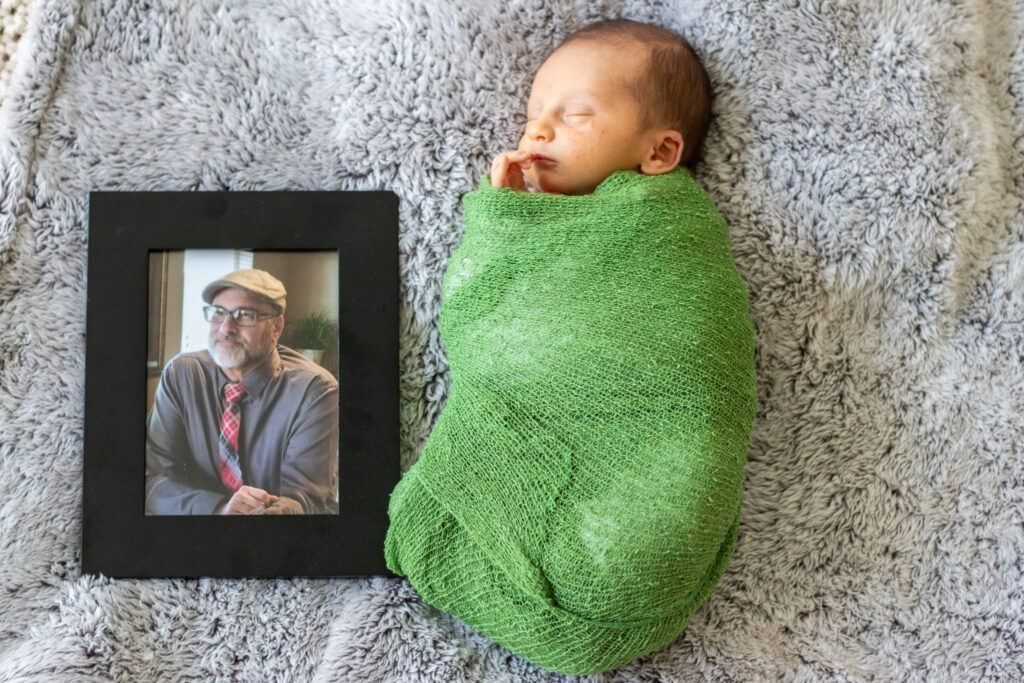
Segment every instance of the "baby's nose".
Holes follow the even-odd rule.
[[[527,123],[526,132],[528,137],[532,140],[536,140],[551,141],[554,132],[550,126],[539,119],[535,119]]]

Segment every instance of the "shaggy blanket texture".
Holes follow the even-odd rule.
[[[393,189],[401,198],[401,456],[406,467],[416,458],[443,404],[450,381],[437,325],[441,279],[461,232],[461,199],[497,154],[519,140],[531,76],[558,39],[584,23],[614,15],[654,22],[685,33],[704,60],[717,95],[705,161],[696,171],[728,224],[736,263],[748,289],[757,342],[758,396],[735,554],[715,592],[676,642],[592,681],[719,680],[1024,679],[1024,170],[1024,8],[1009,0],[829,2],[822,0],[514,0],[486,2],[280,0],[240,3],[37,0],[0,119],[0,680],[114,679],[457,681],[559,681],[420,600],[405,580],[117,580],[79,575],[88,191],[95,190]]]

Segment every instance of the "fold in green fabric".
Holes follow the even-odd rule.
[[[535,194],[491,187],[489,177],[464,198],[465,232],[444,276],[440,323],[451,372],[451,390],[423,453],[392,493],[385,550],[389,569],[409,579],[425,601],[456,616],[505,647],[548,670],[583,675],[619,666],[675,640],[726,569],[737,535],[745,461],[757,402],[754,366],[754,338],[745,286],[731,256],[728,230],[710,198],[684,167],[658,177],[618,171],[585,197]]]

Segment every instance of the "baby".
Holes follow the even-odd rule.
[[[622,20],[597,23],[571,35],[543,64],[532,85],[527,127],[518,149],[497,156],[488,179],[463,197],[465,230],[444,275],[439,323],[451,374],[451,391],[423,452],[391,494],[385,556],[390,571],[406,576],[427,602],[454,615],[530,661],[553,671],[583,675],[614,668],[673,641],[722,576],[737,538],[746,453],[757,403],[753,331],[744,283],[731,256],[728,227],[691,173],[708,127],[711,97],[707,75],[685,40],[657,27]]]
[[[680,165],[692,168],[698,159],[709,124],[711,93],[709,78],[690,45],[678,35],[659,27],[626,20],[607,20],[590,25],[568,36],[536,73],[527,107],[528,123],[517,150],[500,153],[491,166],[491,183],[496,187],[571,195],[589,194],[614,171],[633,169],[646,175],[661,175]]]

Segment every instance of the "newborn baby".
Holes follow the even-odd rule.
[[[541,66],[529,97],[528,124],[518,149],[499,155],[477,190],[464,197],[466,231],[445,272],[439,323],[452,375],[449,396],[422,454],[392,492],[385,552],[389,569],[407,577],[425,599],[534,663],[560,673],[587,674],[619,666],[673,641],[721,578],[736,540],[746,453],[756,406],[753,333],[744,283],[732,261],[727,226],[691,173],[708,127],[710,96],[707,76],[687,43],[668,31],[629,21],[600,22],[570,36]]]
[[[709,126],[711,93],[707,75],[686,41],[656,26],[614,20],[590,26],[571,35],[544,63],[534,79],[527,107],[528,122],[518,150],[502,153],[492,163],[491,182],[495,186],[571,195],[589,194],[614,171],[635,170],[647,175],[660,175],[681,165],[693,167]]]

